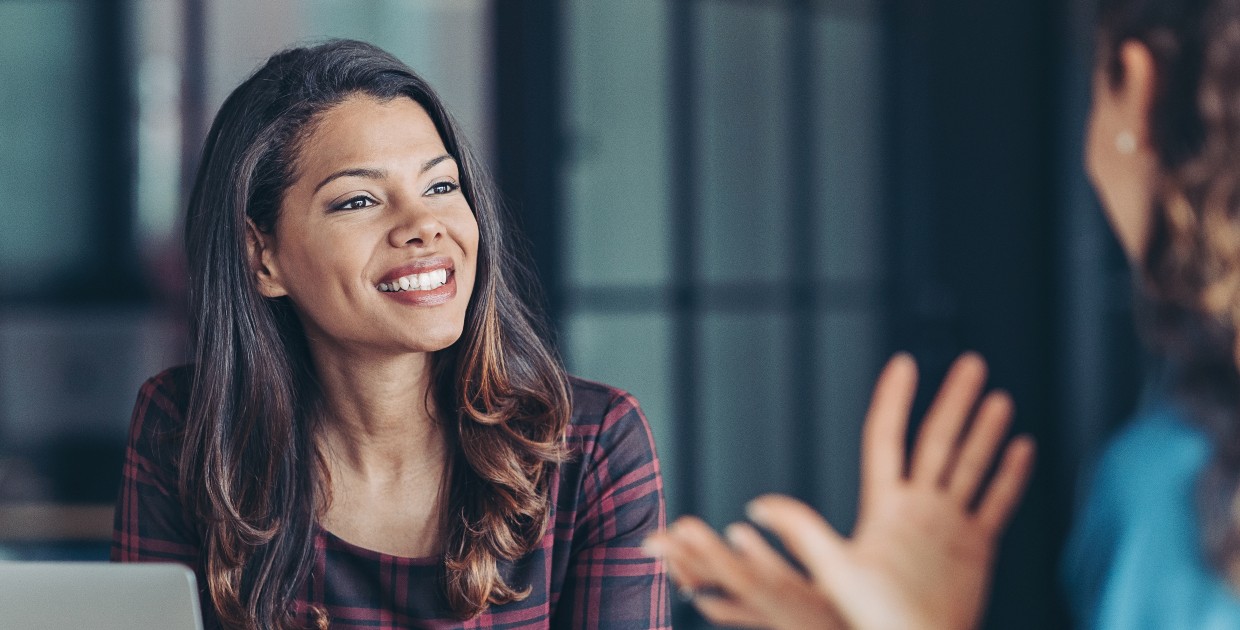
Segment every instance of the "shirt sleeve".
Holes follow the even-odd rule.
[[[658,630],[671,628],[668,576],[662,562],[644,554],[640,546],[645,538],[664,527],[666,518],[662,479],[651,430],[635,399],[622,393],[609,406],[591,451],[586,453],[570,562],[552,627],[557,629]]]
[[[111,559],[116,562],[176,562],[184,564],[197,571],[200,545],[197,530],[192,526],[179,497],[175,458],[179,453],[179,433],[184,424],[183,413],[178,402],[179,385],[170,370],[147,381],[140,389],[135,406],[124,462],[120,494],[115,513]]]
[[[1240,628],[1240,601],[1224,578],[1208,562],[1201,548],[1201,529],[1196,502],[1197,480],[1209,460],[1212,446],[1206,436],[1166,410],[1157,410],[1131,424],[1111,441],[1099,462],[1086,503],[1080,509],[1066,548],[1061,576],[1079,628],[1114,630],[1133,628]]]

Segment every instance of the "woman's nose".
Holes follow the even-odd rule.
[[[414,203],[401,210],[400,218],[390,233],[391,246],[398,247],[412,246],[417,247],[426,247],[434,245],[444,236],[444,226],[435,213],[420,204]]]

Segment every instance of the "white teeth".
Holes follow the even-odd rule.
[[[383,292],[390,292],[416,290],[424,291],[435,289],[446,284],[448,277],[448,269],[439,269],[429,272],[417,274],[411,274],[388,283],[379,283],[376,288]]]

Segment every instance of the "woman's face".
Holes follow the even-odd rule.
[[[1141,44],[1127,42],[1119,52],[1124,68],[1124,80],[1118,87],[1112,83],[1105,69],[1100,67],[1094,72],[1091,109],[1085,145],[1086,169],[1112,228],[1130,261],[1140,261],[1144,258],[1157,174],[1157,158],[1148,140],[1152,86],[1152,60],[1147,49]]]
[[[446,348],[460,337],[475,278],[479,237],[477,221],[460,188],[459,166],[448,153],[430,117],[419,104],[403,96],[385,102],[357,94],[322,114],[300,150],[295,183],[285,192],[273,234],[252,233],[261,261],[259,277],[261,291],[268,297],[289,296],[313,345],[328,344],[347,351],[432,352]]]

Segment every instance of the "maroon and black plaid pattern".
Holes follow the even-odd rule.
[[[452,618],[444,607],[439,583],[440,561],[435,558],[401,558],[357,547],[318,527],[314,532],[316,551],[312,573],[292,607],[306,622],[313,607],[327,610],[333,629],[447,628],[545,628],[670,629],[669,587],[663,565],[641,553],[640,542],[665,524],[662,482],[650,429],[635,400],[627,393],[596,383],[573,378],[573,415],[566,439],[575,456],[562,466],[550,489],[554,524],[537,550],[501,568],[510,585],[531,587],[531,595],[522,601],[492,607],[479,616],[464,622]],[[198,529],[179,501],[175,459],[193,372],[187,366],[166,371],[145,383],[138,394],[125,462],[123,486],[116,512],[112,557],[114,561],[177,561],[198,571],[200,585],[205,584]],[[218,626],[204,589],[202,603],[208,627]]]

